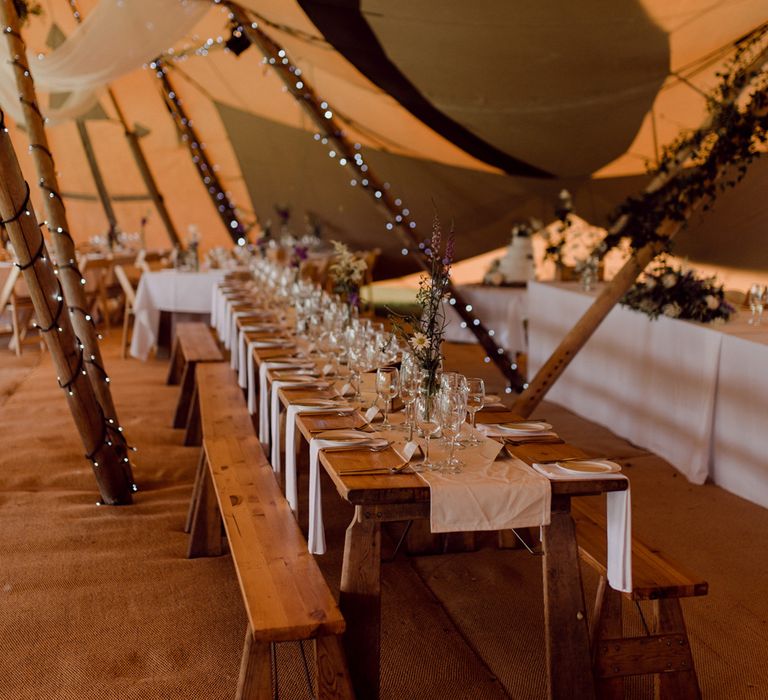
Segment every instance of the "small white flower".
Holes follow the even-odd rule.
[[[657,283],[655,278],[651,277],[649,277],[649,278],[645,280],[645,285],[648,290],[653,290],[656,286]]]
[[[412,348],[417,351],[428,347],[429,343],[426,335],[420,332],[418,332],[413,335],[409,341]]]
[[[704,301],[708,309],[715,310],[719,308],[720,302],[718,298],[713,295],[708,295],[704,297]]]
[[[663,276],[661,281],[664,287],[668,289],[674,287],[677,282],[677,276],[673,273],[668,273]]]
[[[682,310],[678,304],[673,302],[674,303],[666,304],[662,309],[662,313],[667,316],[671,318],[677,318],[680,314]]]

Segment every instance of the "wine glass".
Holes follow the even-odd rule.
[[[449,454],[442,466],[442,471],[449,473],[459,473],[463,465],[462,461],[454,456],[456,446],[456,442],[466,418],[467,406],[467,400],[466,393],[460,389],[442,389],[439,394],[438,402],[439,408],[439,415],[442,433],[449,441]]]
[[[475,446],[481,443],[476,434],[476,413],[483,408],[485,397],[485,392],[484,381],[480,378],[467,378],[467,400],[466,405],[467,411],[470,415],[470,423],[472,431],[466,442],[466,445]]]
[[[409,442],[413,440],[414,425],[413,404],[417,398],[422,381],[420,368],[415,358],[412,354],[405,354],[402,359],[400,370],[400,397],[405,407],[406,417],[406,421],[401,430],[408,430],[409,438]]]
[[[751,286],[748,295],[748,301],[752,315],[749,321],[749,325],[760,325],[762,318],[763,310],[766,298],[766,286],[756,283]]]
[[[425,456],[423,462],[411,464],[411,468],[417,472],[426,469],[434,470],[438,468],[437,464],[431,461],[430,456],[430,446],[431,438],[439,432],[441,427],[436,395],[431,395],[426,392],[420,392],[416,399],[414,407],[415,421],[416,425],[425,437],[426,444],[425,451]]]
[[[399,373],[397,369],[392,367],[382,367],[377,370],[376,379],[376,388],[377,396],[384,401],[384,419],[380,427],[384,430],[392,429],[392,425],[389,421],[389,414],[392,399],[397,396],[399,388]]]

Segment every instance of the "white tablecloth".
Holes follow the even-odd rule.
[[[476,315],[489,330],[493,330],[495,339],[498,344],[509,351],[527,351],[527,345],[524,322],[527,318],[527,293],[525,288],[497,287],[474,285],[458,288],[468,304],[472,306],[472,313]],[[463,320],[451,305],[445,303],[446,319],[450,322],[446,329],[445,339],[452,342],[473,343],[477,339],[466,326],[462,327]]]
[[[640,313],[616,306],[548,394],[548,398],[604,426],[665,458],[694,483],[701,484],[709,477],[728,490],[768,507],[768,434],[764,422],[768,407],[768,332],[747,326],[743,318],[722,326],[709,326],[662,317],[654,322]],[[535,373],[594,298],[580,291],[576,285],[532,283],[529,288],[530,377]]]
[[[157,342],[158,330],[161,311],[197,314],[210,314],[211,310],[213,286],[226,274],[226,270],[214,270],[206,272],[184,272],[173,270],[162,270],[143,274],[138,287],[134,309],[135,319],[130,354],[134,357],[145,360]]]

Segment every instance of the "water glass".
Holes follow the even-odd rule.
[[[399,373],[397,369],[392,367],[384,367],[377,370],[376,379],[376,391],[377,395],[384,403],[384,419],[380,427],[384,430],[392,429],[392,425],[389,421],[389,414],[392,399],[397,396],[399,389]]]
[[[449,449],[449,454],[441,470],[447,473],[458,473],[463,465],[461,460],[455,457],[455,452],[458,438],[465,420],[467,411],[466,394],[462,389],[443,389],[438,396],[438,401],[441,429],[444,436],[448,441]]]
[[[437,402],[437,397],[421,391],[414,404],[415,423],[424,436],[426,444],[425,449],[425,456],[423,461],[419,463],[414,463],[410,466],[416,473],[425,469],[434,470],[438,468],[437,464],[431,461],[430,454],[430,446],[431,438],[439,433],[441,427],[438,407]]]
[[[467,398],[466,407],[470,417],[470,424],[472,428],[472,432],[465,444],[473,446],[480,444],[481,441],[476,437],[476,413],[483,408],[485,397],[485,392],[484,381],[480,378],[467,378]]]

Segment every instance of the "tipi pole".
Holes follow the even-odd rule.
[[[633,253],[613,279],[608,283],[597,298],[553,352],[512,407],[514,411],[526,417],[531,415],[547,393],[617,303],[632,286],[646,267],[664,248],[659,244],[648,244]],[[752,79],[761,72],[768,57],[768,47],[759,52],[742,71],[747,78],[741,88],[723,96],[722,103],[735,103],[752,88]],[[659,190],[682,172],[692,151],[688,144],[684,144],[675,155],[673,166],[656,176],[646,189],[646,193],[653,193]],[[683,228],[684,221],[673,221],[666,219],[657,232],[664,240],[669,240]],[[615,236],[626,230],[631,221],[627,215],[618,220],[609,233]],[[702,201],[700,200],[683,214],[685,220],[689,219]],[[707,129],[712,125],[712,120],[710,116],[700,128]],[[725,138],[722,134],[717,134],[717,138]],[[721,175],[721,171],[715,175],[715,179]]]
[[[109,225],[109,232],[108,237],[110,248],[116,242],[116,238],[118,227],[116,215],[100,168],[98,164],[93,146],[88,133],[86,124],[84,120],[78,119],[76,122],[77,129],[96,188],[102,206]]]
[[[116,114],[124,130],[125,137],[149,194],[156,208],[165,227],[172,246],[182,246],[179,237],[156,181],[150,169],[137,135],[130,127],[121,108],[114,92],[111,87],[107,87],[107,92]],[[75,19],[79,25],[82,21],[82,15],[75,0],[68,0]]]
[[[166,67],[158,57],[149,65],[162,84],[163,96],[166,106],[174,121],[188,149],[209,196],[233,241],[240,246],[245,241],[246,229],[238,217],[235,206],[222,184],[213,165],[209,159],[204,144],[200,139],[191,120],[184,109],[181,101],[169,78]]]
[[[4,116],[0,114],[0,213],[7,230],[31,297],[38,324],[43,334],[55,368],[60,386],[65,390],[68,404],[86,451],[86,457],[91,461],[103,503],[111,505],[131,504],[133,484],[127,459],[118,450],[118,445],[123,443],[122,436],[114,423],[107,418],[98,401],[87,373],[83,347],[74,330],[66,309],[61,282],[48,255],[41,229],[29,199],[30,192],[21,172],[4,120]]]
[[[114,109],[123,127],[126,139],[149,194],[165,227],[172,246],[181,246],[181,241],[169,213],[162,194],[152,173],[139,141],[139,136],[130,128],[122,110],[112,89],[108,87],[107,92]]]
[[[77,265],[75,246],[71,235],[64,205],[59,188],[53,157],[49,147],[43,118],[38,107],[33,80],[26,64],[26,48],[18,29],[18,20],[12,0],[0,0],[0,20],[5,28],[3,32],[13,59],[16,81],[24,114],[31,152],[40,185],[58,267],[57,273],[70,311],[74,332],[82,344],[85,358],[84,365],[103,413],[112,426],[121,430],[99,346],[96,328],[88,312],[84,286],[84,279]],[[126,480],[132,483],[130,463],[122,462]],[[124,443],[121,436],[119,442]]]
[[[405,247],[423,270],[428,271],[430,263],[421,250],[415,230],[415,224],[408,213],[395,200],[385,185],[362,159],[361,155],[345,135],[341,124],[335,115],[331,106],[322,102],[304,75],[297,77],[295,69],[283,48],[259,28],[258,23],[251,21],[243,8],[236,3],[224,0],[239,28],[262,53],[283,82],[289,92],[303,108],[320,133],[326,136],[341,160],[358,173],[361,184],[388,219],[388,229],[397,232]],[[517,370],[517,365],[504,349],[498,345],[481,320],[474,314],[472,305],[467,302],[453,284],[449,283],[448,290],[453,308],[461,317],[487,354],[487,361],[493,361],[511,384],[512,390],[521,391],[526,381]]]

